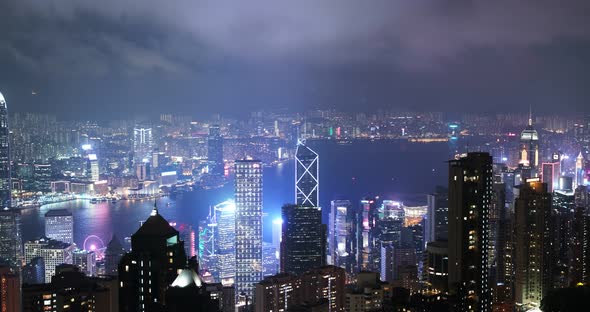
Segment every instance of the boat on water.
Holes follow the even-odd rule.
[[[93,198],[89,201],[93,204],[94,204],[98,203],[98,199],[97,198]]]

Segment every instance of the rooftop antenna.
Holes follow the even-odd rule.
[[[156,200],[154,200],[154,205],[152,211],[150,215],[153,216],[159,215],[158,214],[158,212]]]
[[[534,125],[532,123],[532,104],[529,104],[529,114],[528,125],[530,126]]]

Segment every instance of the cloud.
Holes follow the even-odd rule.
[[[412,70],[427,70],[459,60],[472,51],[487,49],[500,52],[531,49],[557,43],[563,40],[587,40],[590,35],[590,21],[585,14],[590,8],[590,2],[582,0],[559,2],[546,0],[492,1],[443,0],[439,1],[375,0],[274,1],[266,0],[235,1],[173,0],[164,2],[157,0],[113,0],[91,1],[63,0],[21,0],[0,6],[0,19],[8,33],[8,39],[3,44],[23,66],[49,72],[58,70],[68,63],[72,71],[102,73],[122,70],[127,73],[154,71],[176,74],[199,68],[199,64],[222,61],[225,57],[246,62],[292,62],[316,65],[367,63],[385,64]],[[27,30],[26,37],[33,45],[22,44],[22,28]],[[31,48],[46,52],[37,56]]]

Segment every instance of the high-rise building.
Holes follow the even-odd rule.
[[[559,179],[561,176],[561,163],[559,159],[559,154],[553,155],[558,157],[551,162],[542,163],[542,182],[546,184],[549,192],[553,192],[555,190],[560,189],[559,184]]]
[[[22,272],[22,280],[23,284],[43,284],[45,280],[45,264],[43,258],[39,257],[35,257],[23,267]]]
[[[533,126],[533,119],[531,114],[529,118],[527,127],[521,132],[520,137],[520,152],[519,163],[527,167],[530,167],[533,171],[532,175],[536,177],[536,170],[538,169],[540,156],[539,155],[539,137],[537,132]]]
[[[441,240],[448,240],[448,190],[439,186],[434,194],[427,194],[427,202],[428,208],[425,220],[425,243]]]
[[[102,311],[106,312],[117,311],[117,280],[113,278],[104,278],[88,277],[78,270],[77,266],[67,265],[60,265],[57,269],[56,275],[51,283],[23,285],[22,295],[23,311],[48,311],[52,312],[69,311],[78,311],[83,312]]]
[[[209,173],[216,175],[223,176],[224,174],[223,144],[223,137],[221,136],[220,125],[211,125],[209,128],[209,135],[207,141],[208,154],[209,168]]]
[[[516,256],[515,267],[515,303],[523,306],[527,309],[539,308],[542,299],[549,289],[551,284],[551,242],[550,238],[551,232],[550,222],[551,216],[551,196],[548,192],[546,184],[538,182],[530,182],[522,186],[515,204],[515,239],[516,245],[515,252]]]
[[[100,179],[99,168],[99,164],[97,154],[89,154],[88,156],[89,172],[90,180],[94,182],[99,181]]]
[[[3,262],[18,270],[22,265],[22,244],[21,221],[20,211],[8,209],[5,208],[0,211],[0,262]]]
[[[573,219],[573,231],[572,254],[570,266],[571,270],[570,277],[570,284],[577,284],[579,283],[590,284],[590,193],[587,186],[579,186],[575,192],[575,204],[576,208],[575,215]]]
[[[329,225],[329,249],[328,256],[332,265],[344,268],[346,272],[349,276],[355,274],[357,270],[358,251],[356,235],[357,217],[357,210],[353,208],[352,203],[348,200],[332,200],[331,207]]]
[[[78,250],[73,251],[73,264],[77,266],[81,272],[88,276],[97,276],[96,268],[97,270],[96,263],[96,254],[94,251]]]
[[[256,285],[256,292],[255,311],[345,311],[345,291],[346,275],[343,268],[331,266],[325,266],[307,272],[299,276],[283,273],[267,277]]]
[[[371,271],[375,272],[380,270],[380,266],[378,265],[380,256],[380,247],[378,243],[378,232],[377,223],[379,219],[379,212],[377,206],[376,200],[371,198],[366,198],[360,201],[360,211],[357,212],[358,220],[357,218],[356,233],[358,253],[358,271]]]
[[[261,161],[257,160],[239,160],[235,162],[235,233],[236,273],[235,278],[236,296],[242,296],[246,297],[248,302],[252,302],[256,285],[263,277],[262,259],[263,261],[262,246],[263,186],[263,167]]]
[[[0,311],[5,312],[21,312],[21,290],[19,277],[17,273],[12,269],[8,266],[0,266]]]
[[[272,227],[272,244],[277,250],[278,252],[280,249],[280,245],[282,238],[282,226],[283,220],[280,218],[273,220]]]
[[[575,167],[575,171],[574,184],[573,188],[574,190],[577,186],[584,185],[585,169],[585,161],[583,156],[581,152],[580,152],[578,156],[576,158]]]
[[[118,276],[118,269],[119,263],[121,259],[126,253],[124,249],[115,235],[113,235],[112,239],[107,245],[105,252],[105,256],[104,260],[105,266],[105,275],[114,276],[114,277]]]
[[[133,142],[134,162],[139,163],[146,159],[150,157],[153,150],[153,143],[152,128],[148,127],[140,126],[136,126],[133,131]]]
[[[70,244],[74,243],[73,234],[74,229],[73,222],[73,215],[69,210],[65,209],[55,209],[53,210],[49,210],[45,215],[45,236],[52,239],[63,242],[70,243]]]
[[[9,207],[11,206],[11,168],[9,139],[10,132],[8,122],[8,113],[6,101],[2,94],[0,92],[0,204],[0,208]]]
[[[448,285],[449,264],[448,253],[448,241],[442,241],[428,242],[426,250],[425,272],[426,281],[434,291],[442,293],[448,291]]]
[[[165,292],[171,282],[175,280],[179,271],[185,268],[188,263],[184,249],[184,242],[180,240],[178,231],[171,226],[158,212],[155,204],[150,216],[137,231],[131,237],[131,251],[124,256],[119,264],[119,311],[160,311],[165,301]]]
[[[457,159],[449,161],[449,283],[450,292],[457,294],[458,304],[457,310],[486,312],[491,310],[491,292],[488,278],[489,220],[490,206],[492,198],[492,157],[487,153],[469,153]]]
[[[213,252],[215,256],[216,263],[214,275],[219,281],[225,285],[233,284],[236,272],[235,268],[236,260],[236,206],[234,200],[229,200],[213,206],[213,218],[210,219],[209,225],[213,232]]]
[[[346,292],[346,302],[345,311],[350,312],[381,311],[392,311],[391,303],[392,293],[392,287],[389,283],[381,281],[378,273],[374,272],[360,272],[357,277],[356,283],[348,286]]]
[[[292,205],[286,205],[282,207],[282,219],[283,221],[281,249],[281,272],[298,275],[315,268],[324,266],[326,262],[326,228],[321,219],[322,215],[321,210],[317,207],[312,207]]]
[[[297,146],[295,161],[296,161],[296,181],[295,186],[296,190],[295,194],[296,198],[296,205],[302,207],[320,207],[319,202],[319,157],[317,153],[307,146],[300,142]]]
[[[379,216],[377,222],[376,247],[379,248],[381,243],[386,244],[392,244],[400,247],[402,239],[402,228],[404,227],[405,219],[405,212],[401,202],[390,200],[383,200],[382,204],[379,210]],[[376,254],[380,255],[380,250],[378,249]]]
[[[28,263],[33,260],[33,258],[39,257],[43,258],[45,266],[44,268],[45,274],[45,283],[50,283],[56,272],[56,266],[63,264],[73,264],[73,253],[76,245],[43,237],[42,238],[31,240],[24,243],[25,255],[25,262]]]

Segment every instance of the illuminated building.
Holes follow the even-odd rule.
[[[297,146],[296,157],[295,155],[296,167],[296,181],[295,185],[296,189],[296,205],[302,207],[320,207],[319,202],[319,155],[301,142]]]
[[[291,274],[283,273],[276,275],[267,277],[256,285],[256,296],[255,312],[278,311],[286,312],[290,308],[299,303],[302,302],[301,293],[301,281],[298,277]]]
[[[572,223],[573,230],[572,253],[570,266],[571,270],[570,277],[570,284],[577,284],[579,283],[590,284],[590,194],[587,186],[579,186],[575,192],[575,214]]]
[[[438,187],[435,193],[427,195],[427,200],[428,210],[425,223],[425,242],[431,242],[439,240],[448,240],[448,190],[441,187]]]
[[[515,272],[515,304],[530,308],[539,307],[542,299],[551,286],[551,242],[550,238],[551,232],[550,224],[551,214],[551,196],[548,192],[546,184],[538,182],[531,182],[522,186],[515,204],[515,241],[516,245]]]
[[[196,256],[196,238],[195,233],[190,225],[182,223],[180,224],[175,222],[171,222],[170,226],[172,226],[179,231],[179,237],[184,243],[185,252],[188,258]]]
[[[542,163],[542,171],[541,175],[542,179],[541,182],[547,184],[548,190],[551,194],[554,190],[560,189],[559,184],[559,179],[561,176],[561,163],[559,159],[559,155],[555,153],[554,158],[556,155],[558,159],[554,159],[552,162],[546,163]]]
[[[165,300],[165,291],[169,284],[178,276],[178,272],[186,267],[187,259],[184,249],[184,242],[180,240],[178,231],[173,228],[158,212],[155,205],[149,217],[143,224],[131,237],[131,251],[122,258],[118,268],[119,280],[119,311],[160,311]]]
[[[377,220],[377,232],[375,235],[376,242],[375,240],[374,247],[378,249],[375,253],[375,258],[379,257],[380,251],[379,252],[380,243],[397,245],[399,248],[401,241],[402,231],[405,221],[405,211],[400,202],[389,200],[383,200],[382,205],[379,210],[379,217]]]
[[[356,234],[357,238],[358,258],[357,262],[359,266],[359,271],[378,271],[380,267],[377,265],[379,257],[378,253],[379,249],[377,241],[377,222],[379,218],[377,206],[375,199],[362,199],[360,203],[360,211],[356,214],[360,217],[357,221]]]
[[[88,157],[88,162],[90,170],[89,171],[90,175],[90,179],[91,181],[95,182],[100,180],[99,171],[99,164],[98,159],[96,154],[89,154]]]
[[[280,218],[273,220],[272,227],[272,244],[277,250],[278,252],[280,249],[280,245],[282,238],[282,224],[283,222],[281,218]]]
[[[23,285],[22,293],[23,293],[22,299],[23,311],[46,311],[50,312],[73,311],[87,312],[100,311],[110,312],[117,311],[117,280],[113,278],[103,278],[89,277],[80,272],[77,267],[70,265],[60,265],[57,269],[57,274],[50,283],[30,285]]]
[[[210,292],[207,289],[200,276],[192,269],[185,268],[181,270],[178,275],[166,290],[165,299],[166,297],[165,311],[170,312],[182,312],[189,311],[200,312],[217,311],[220,305],[218,300],[222,298],[213,299]]]
[[[70,243],[70,244],[74,243],[73,234],[74,229],[73,222],[73,215],[69,210],[65,209],[55,209],[53,210],[49,210],[45,215],[45,236],[52,239],[63,242]]]
[[[261,161],[257,160],[237,160],[235,164],[235,225],[236,229],[235,233],[236,273],[235,278],[236,296],[245,296],[250,303],[254,295],[255,285],[263,278],[262,259],[262,235],[263,193],[263,169]]]
[[[21,221],[21,215],[19,210],[11,210],[7,208],[0,210],[0,261],[4,262],[10,265],[12,268],[17,269],[22,266],[22,244]]]
[[[236,272],[235,269],[236,258],[235,249],[236,206],[233,200],[227,200],[213,207],[208,219],[208,226],[210,233],[210,253],[213,260],[208,270],[213,274],[215,280],[224,284],[233,284]],[[208,240],[207,235],[204,235],[203,239]]]
[[[10,140],[9,135],[10,134],[8,122],[8,115],[7,104],[1,92],[0,94],[0,208],[9,207],[11,206],[11,171],[10,148],[9,144]]]
[[[586,184],[584,180],[585,176],[585,163],[584,158],[581,152],[580,152],[578,156],[576,157],[575,168],[575,175],[573,189],[574,189],[578,186]]]
[[[23,267],[21,271],[23,284],[43,284],[45,279],[45,274],[44,270],[45,266],[43,258],[39,257],[35,257]]]
[[[136,126],[133,131],[133,143],[134,161],[136,164],[141,162],[145,159],[149,159],[153,150],[153,143],[152,128],[140,126]]]
[[[392,309],[389,305],[392,297],[392,291],[393,287],[388,283],[380,281],[379,274],[374,272],[362,272],[358,274],[357,281],[346,289],[345,311],[350,312],[381,311],[392,311]]]
[[[39,257],[43,258],[45,266],[44,268],[45,274],[45,283],[50,283],[56,272],[56,266],[63,264],[73,264],[73,253],[75,249],[75,245],[46,238],[38,238],[40,239],[31,240],[24,243],[25,257],[25,262],[28,263],[34,258]]]
[[[336,266],[344,268],[349,277],[357,272],[358,248],[358,241],[356,237],[357,218],[356,211],[349,200],[333,200],[331,203],[331,208],[329,226],[329,258],[331,258],[330,264]]]
[[[382,243],[381,248],[381,258],[380,262],[381,266],[381,280],[391,283],[395,281],[401,280],[402,276],[401,274],[404,268],[411,266],[416,267],[417,263],[416,250],[413,246],[402,246],[391,243]],[[417,281],[417,275],[413,277]]]
[[[125,250],[124,249],[115,235],[113,235],[112,239],[107,245],[105,252],[105,260],[104,258],[105,266],[105,274],[111,276],[118,276],[118,266],[121,259],[125,254]]]
[[[448,259],[448,241],[445,240],[441,241],[428,242],[426,249],[426,255],[425,270],[426,280],[428,283],[430,288],[437,292],[444,293],[448,291],[449,257]]]
[[[521,132],[520,137],[520,152],[519,163],[523,165],[532,168],[534,172],[534,170],[538,169],[539,163],[539,137],[537,131],[534,129],[532,116],[530,114],[527,127]],[[533,176],[536,176],[536,173],[533,173]]]
[[[326,260],[326,228],[322,221],[321,211],[318,207],[308,206],[286,205],[282,207],[282,231],[281,250],[280,254],[281,258],[281,272],[293,274],[297,275],[317,267],[325,266]]]
[[[212,174],[222,176],[224,175],[224,170],[223,147],[223,137],[221,136],[220,125],[211,125],[209,128],[209,135],[207,140],[209,168],[209,173]]]
[[[477,311],[486,312],[491,311],[491,303],[492,299],[488,277],[489,222],[490,202],[492,198],[492,157],[487,153],[469,153],[459,158],[449,161],[449,281],[449,290],[458,296],[458,310],[463,311]]]
[[[8,266],[0,266],[0,311],[5,312],[21,312],[21,290],[19,276]]]
[[[263,276],[265,277],[274,275],[278,273],[280,268],[280,258],[276,258],[279,253],[277,248],[270,243],[263,242]]]
[[[94,251],[80,250],[75,250],[73,253],[73,264],[77,266],[81,272],[88,276],[97,276],[96,268],[97,270],[96,263],[96,254]]]
[[[298,276],[286,273],[282,273],[272,276],[267,277],[256,285],[255,311],[345,311],[345,300],[346,290],[345,285],[346,281],[344,269],[332,266],[326,266],[314,269]]]

